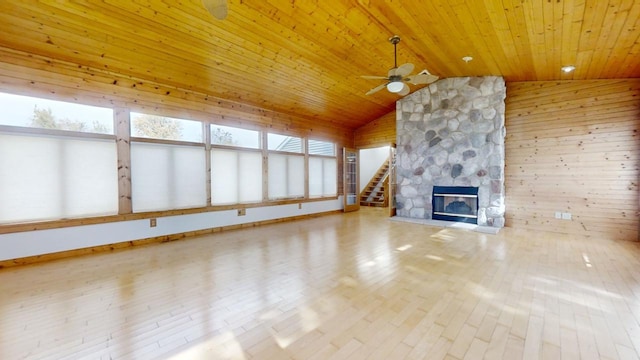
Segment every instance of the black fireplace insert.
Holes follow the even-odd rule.
[[[450,186],[434,186],[432,200],[432,219],[439,220],[477,224],[478,204],[478,187]]]

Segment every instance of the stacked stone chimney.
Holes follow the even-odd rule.
[[[420,219],[431,219],[432,210],[431,199],[433,186],[473,186],[479,188],[478,225],[503,228],[505,211],[504,174],[505,103],[506,89],[503,77],[488,76],[484,77],[449,78],[440,80],[402,99],[397,102],[397,188],[396,203],[398,216]]]

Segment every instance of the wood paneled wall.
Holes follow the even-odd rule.
[[[396,143],[396,111],[394,110],[386,114],[357,129],[354,134],[354,146],[357,148],[369,148],[388,145]]]
[[[506,220],[509,227],[592,235],[598,237],[628,240],[639,240],[639,192],[638,188],[640,160],[640,79],[623,80],[570,81],[556,82],[512,82],[507,84],[506,113]],[[571,220],[557,220],[554,214],[559,211],[573,214]]]

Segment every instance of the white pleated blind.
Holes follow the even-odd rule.
[[[304,197],[304,186],[305,176],[304,157],[297,155],[286,155],[270,153],[268,160],[268,194],[270,199],[289,198]]]
[[[185,146],[131,142],[132,207],[134,212],[176,209],[206,206],[206,177],[205,152],[203,147],[195,146]]]
[[[312,197],[333,196],[337,196],[337,162],[335,158],[309,157],[309,196]]]
[[[0,223],[24,222],[118,214],[117,154],[115,140],[85,139],[70,137],[22,134],[0,134]]]
[[[211,149],[211,174],[212,204],[216,205],[227,204],[253,202],[258,202],[262,200],[262,154],[258,152],[216,149]]]

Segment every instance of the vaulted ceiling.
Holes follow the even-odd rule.
[[[53,59],[86,68],[105,69],[139,80],[160,83],[173,88],[193,91],[234,103],[241,103],[317,121],[340,121],[346,128],[355,129],[394,109],[398,96],[385,90],[366,96],[366,92],[381,82],[363,79],[359,75],[385,75],[393,65],[393,47],[387,39],[396,33],[402,39],[398,46],[398,63],[415,63],[415,72],[425,69],[442,78],[465,76],[500,75],[509,81],[632,78],[640,77],[640,1],[628,0],[338,0],[328,1],[264,0],[228,0],[229,15],[224,21],[217,20],[208,13],[200,0],[115,0],[35,1],[0,1],[0,54],[27,53],[46,59]],[[568,75],[561,71],[562,65],[574,65],[577,69]],[[466,55],[474,58],[469,62],[462,61]],[[421,86],[411,86],[413,92]]]

